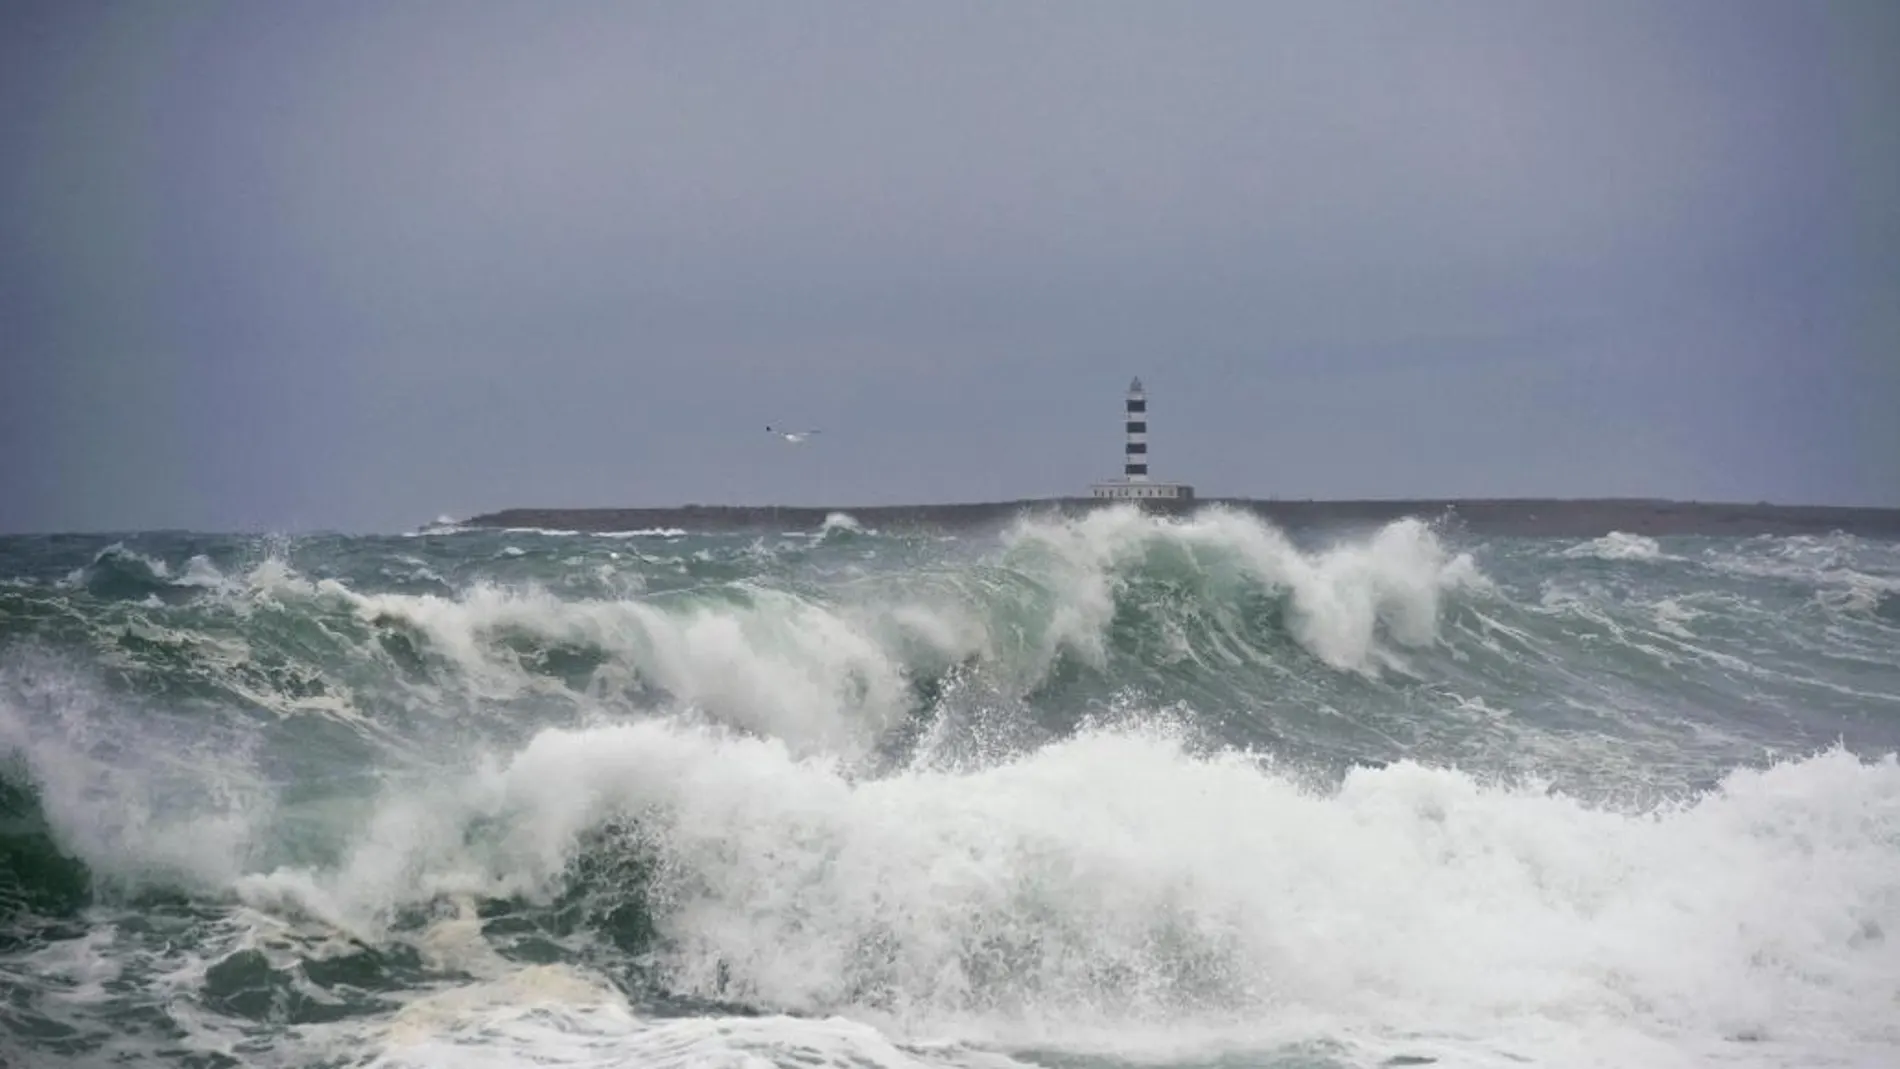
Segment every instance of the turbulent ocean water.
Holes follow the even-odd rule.
[[[1502,540],[1427,521],[1296,536],[1219,510],[1180,520],[1114,510],[951,535],[877,533],[839,515],[819,529],[745,534],[445,530],[403,537],[260,538],[179,533],[0,538],[0,1062],[23,1066],[1051,1066],[1900,1066],[1900,545],[1849,538]]]

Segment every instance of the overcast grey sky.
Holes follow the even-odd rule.
[[[395,529],[509,505],[852,504],[1070,494],[1119,470],[1119,393],[1134,373],[1151,388],[1153,470],[1217,494],[1304,496],[1595,495],[1900,504],[1900,5],[1889,0],[1215,3],[105,3],[13,3],[0,20],[0,529]],[[763,434],[766,423],[824,427],[817,443],[794,449]]]

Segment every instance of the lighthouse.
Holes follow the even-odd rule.
[[[1131,483],[1148,483],[1146,428],[1146,396],[1141,380],[1137,377],[1132,380],[1126,397],[1124,409],[1125,440],[1124,459],[1124,479]]]
[[[1091,497],[1098,499],[1124,499],[1154,501],[1192,501],[1194,494],[1193,486],[1187,484],[1151,481],[1148,446],[1148,412],[1146,391],[1140,379],[1136,377],[1131,381],[1124,400],[1123,413],[1124,441],[1122,476],[1120,480],[1094,484],[1091,488]]]

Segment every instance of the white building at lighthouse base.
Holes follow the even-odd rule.
[[[1194,497],[1194,486],[1180,483],[1118,480],[1091,485],[1091,497],[1097,499],[1191,501]]]

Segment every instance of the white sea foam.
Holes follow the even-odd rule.
[[[0,756],[19,763],[61,848],[85,861],[104,886],[157,880],[200,889],[228,886],[239,874],[271,815],[275,795],[254,769],[254,732],[241,723],[176,716],[110,699],[46,661],[30,657],[0,666]]]
[[[797,758],[779,743],[657,721],[541,735],[511,759],[443,794],[393,801],[341,869],[251,876],[237,885],[260,908],[315,910],[368,931],[399,901],[472,889],[544,895],[557,885],[582,833],[631,816],[658,863],[650,896],[665,948],[659,965],[671,988],[823,1017],[841,1013],[893,1035],[1008,1047],[1161,1027],[1234,1043],[1305,1031],[1382,1049],[1425,1035],[1471,1054],[1497,1049],[1544,1064],[1591,1064],[1601,1052],[1622,1051],[1646,1065],[1687,1064],[1728,1051],[1748,1063],[1784,1064],[1882,1046],[1900,1050],[1900,860],[1900,765],[1832,752],[1765,770],[1732,772],[1717,793],[1649,812],[1603,811],[1531,786],[1488,785],[1460,772],[1405,764],[1353,772],[1336,790],[1316,791],[1240,755],[1194,757],[1164,733],[1133,731],[1086,734],[975,774],[920,771],[855,783],[826,761]],[[498,836],[470,843],[456,830],[471,819],[500,820]],[[517,1009],[497,1008],[479,1021],[503,1029],[532,1027]]]
[[[901,1046],[872,1026],[842,1017],[817,1019],[782,1016],[642,1019],[610,985],[589,981],[557,966],[535,966],[501,979],[456,989],[410,1005],[380,1038],[371,1069],[434,1069],[438,1067],[512,1067],[524,1064],[601,1069],[703,1069],[710,1067],[753,1069],[793,1065],[818,1069],[907,1069],[924,1066],[962,1066],[971,1069],[1016,1069],[1026,1063],[952,1045]]]
[[[1385,639],[1401,648],[1434,642],[1441,599],[1447,591],[1484,588],[1486,582],[1467,555],[1449,553],[1426,525],[1412,519],[1391,523],[1366,540],[1341,542],[1319,552],[1303,552],[1279,531],[1237,511],[1209,510],[1182,521],[1158,521],[1131,508],[1099,510],[1080,520],[1057,523],[1026,521],[1009,532],[1005,540],[1017,555],[1040,557],[1061,578],[1062,608],[1057,628],[1078,648],[1101,656],[1100,638],[1115,610],[1114,589],[1121,580],[1119,570],[1151,553],[1186,552],[1190,565],[1224,581],[1256,584],[1289,593],[1293,635],[1309,652],[1332,667],[1367,672],[1400,663]]]
[[[153,579],[168,586],[190,588],[229,589],[229,579],[203,554],[190,556],[177,573],[165,559],[138,552],[127,547],[121,542],[114,542],[98,552],[89,567],[74,569],[58,585],[70,588],[79,586],[86,582],[90,572],[114,561],[125,562],[135,569],[143,571]]]
[[[475,582],[452,594],[364,593],[337,579],[308,580],[277,556],[252,566],[234,597],[257,604],[313,600],[344,608],[372,628],[402,627],[422,637],[427,652],[455,666],[452,685],[484,698],[507,698],[566,686],[525,666],[509,636],[594,650],[606,659],[596,671],[601,686],[663,692],[676,705],[787,740],[802,750],[860,751],[911,711],[910,680],[977,659],[1018,694],[1034,689],[1064,656],[1107,669],[1112,626],[1128,589],[1144,568],[1171,568],[1199,586],[1200,606],[1212,623],[1192,641],[1167,609],[1159,622],[1178,659],[1259,660],[1265,635],[1250,633],[1231,607],[1252,591],[1286,598],[1289,636],[1330,668],[1367,674],[1404,666],[1403,652],[1435,643],[1445,596],[1487,585],[1469,558],[1448,552],[1426,525],[1400,521],[1366,538],[1307,552],[1255,518],[1217,510],[1189,520],[1166,520],[1118,508],[1074,520],[1025,522],[1013,528],[988,560],[928,573],[901,572],[817,592],[750,584],[724,588],[715,599],[646,598],[638,581],[618,582],[606,561],[593,576],[622,597],[565,598],[542,586]],[[747,551],[767,564],[781,551],[756,543]],[[363,640],[367,658],[388,657],[373,641]]]
[[[621,539],[644,538],[676,539],[687,536],[689,532],[681,528],[648,528],[613,531],[588,531],[526,527],[499,528],[499,533],[505,534],[563,538],[600,538]],[[496,533],[496,529],[476,528],[459,528],[454,531],[441,533],[473,534]]]
[[[911,671],[968,656],[1009,659],[1030,683],[1060,655],[1110,663],[1110,624],[1141,606],[1130,589],[1187,588],[1198,612],[1236,591],[1275,593],[1313,671],[1355,684],[1436,641],[1446,597],[1487,587],[1473,565],[1413,523],[1313,552],[1234,514],[1166,522],[1125,510],[1019,525],[987,559],[820,589],[728,586],[707,597],[563,599],[544,589],[473,582],[451,595],[367,593],[268,558],[226,586],[245,612],[319,602],[339,635],[405,628],[476,691],[509,697],[537,684],[503,640],[523,636],[603,650],[609,670],[636,674],[749,735],[681,716],[540,732],[469,770],[452,754],[429,781],[394,780],[345,831],[340,860],[261,863],[255,848],[277,814],[243,736],[61,690],[57,671],[7,684],[0,748],[21,754],[60,844],[106,877],[156,872],[284,921],[318,922],[372,943],[405,938],[460,976],[399,1013],[342,1026],[387,1065],[982,1064],[1025,1046],[1122,1058],[1269,1060],[1295,1043],[1329,1041],[1325,1056],[1368,1067],[1399,1053],[1464,1065],[1894,1065],[1900,1038],[1900,766],[1836,751],[1725,777],[1718,791],[1657,809],[1595,807],[1538,789],[1409,762],[1356,771],[1331,787],[1242,755],[1203,756],[1163,729],[1102,730],[966,768],[917,764],[871,779],[850,758],[906,708]],[[562,888],[578,852],[620,849],[651,858],[656,970],[668,988],[802,1016],[653,1021],[580,966],[511,966],[491,952],[467,911],[415,932],[397,921],[405,906],[513,893],[541,899]],[[1544,587],[1550,605],[1631,647],[1680,631],[1719,633],[1720,614],[1567,581]],[[1574,655],[1521,607],[1498,601],[1458,621],[1517,662]],[[1260,652],[1234,629],[1166,636],[1172,655],[1238,663]],[[1481,689],[1460,708],[1493,725],[1523,724],[1508,689]],[[1847,565],[1821,558],[1767,561],[1809,578]],[[1851,546],[1854,574],[1884,577],[1872,549]],[[1882,624],[1827,619],[1876,643]],[[100,979],[68,962],[59,973],[81,987]]]
[[[1618,531],[1572,547],[1565,551],[1564,556],[1571,558],[1593,558],[1611,561],[1654,561],[1664,559],[1659,543],[1650,537]]]
[[[1892,544],[1872,543],[1849,536],[1839,535],[1823,537],[1810,536],[1751,540],[1739,546],[1712,547],[1703,554],[1704,565],[1718,572],[1747,578],[1778,580],[1812,588],[1814,602],[1839,611],[1863,614],[1877,610],[1885,597],[1900,597],[1900,557]]]
[[[864,529],[861,524],[854,516],[843,512],[833,512],[827,515],[820,528],[820,535],[827,535],[837,532],[862,533]]]

